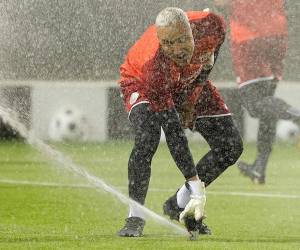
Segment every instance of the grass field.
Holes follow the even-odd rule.
[[[28,145],[18,142],[2,142],[0,148],[0,249],[120,249],[124,250],[129,249],[141,250],[146,249],[189,249],[300,249],[300,151],[296,146],[286,145],[276,145],[269,165],[267,183],[263,186],[255,185],[240,174],[234,165],[226,173],[208,188],[206,213],[208,217],[206,221],[214,235],[201,237],[198,241],[190,242],[186,237],[158,224],[152,220],[147,221],[144,238],[120,238],[116,236],[116,231],[123,226],[128,207],[106,192],[87,186],[87,180],[55,164]],[[132,144],[125,142],[111,143],[80,145],[56,145],[59,149],[92,174],[104,180],[127,194],[127,161]],[[162,205],[165,199],[175,191],[183,181],[168,152],[166,145],[162,144],[154,158],[152,169],[152,176],[146,206],[162,215]],[[208,150],[205,145],[192,144],[191,149],[196,160]],[[254,159],[254,145],[246,145],[242,158],[246,160]]]

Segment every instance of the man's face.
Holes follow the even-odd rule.
[[[194,50],[194,41],[191,29],[189,26],[179,23],[164,27],[157,27],[157,34],[161,47],[166,55],[178,65],[183,66],[189,64],[192,58]]]

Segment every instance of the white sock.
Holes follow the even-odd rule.
[[[190,200],[190,194],[191,194],[190,192],[185,185],[185,184],[178,190],[177,195],[177,203],[180,208],[185,208],[185,207],[188,203]]]
[[[204,190],[204,185],[200,180],[197,180],[193,181],[188,181],[189,187],[190,187],[190,191],[191,195],[201,196],[203,195],[205,191]]]
[[[129,207],[129,213],[128,217],[139,217],[143,219],[145,219],[145,215],[144,214],[142,210],[141,212],[141,209],[133,204],[130,204]]]

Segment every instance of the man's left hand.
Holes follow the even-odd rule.
[[[182,126],[185,128],[189,128],[193,127],[193,124],[195,116],[195,112],[194,105],[192,103],[184,102],[181,107],[182,113],[181,111]]]
[[[198,221],[202,218],[204,217],[204,209],[206,201],[206,197],[204,193],[203,195],[199,196],[191,195],[191,199],[187,205],[186,206],[183,212],[182,211],[179,218],[179,222],[184,223],[184,218],[191,215],[195,218],[196,221]]]
[[[209,70],[213,68],[214,64],[214,53],[212,53],[207,60],[203,66],[204,71],[205,70]]]

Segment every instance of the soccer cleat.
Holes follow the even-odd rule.
[[[256,171],[253,165],[249,164],[246,163],[241,161],[242,162],[238,162],[237,164],[240,171],[243,175],[250,178],[254,183],[261,184],[265,184],[265,176]]]
[[[206,224],[203,223],[201,218],[198,222],[192,216],[188,216],[184,218],[184,224],[188,231],[191,235],[190,239],[192,240],[196,239],[198,234],[204,234],[211,235],[211,231]],[[177,193],[176,193],[164,202],[163,208],[164,214],[169,216],[171,220],[175,220],[179,221],[179,217],[181,213],[184,209],[179,207],[177,203]]]
[[[138,217],[129,217],[125,220],[126,222],[124,226],[117,234],[122,237],[139,237],[143,236],[143,230],[145,225],[145,221],[142,218]]]

